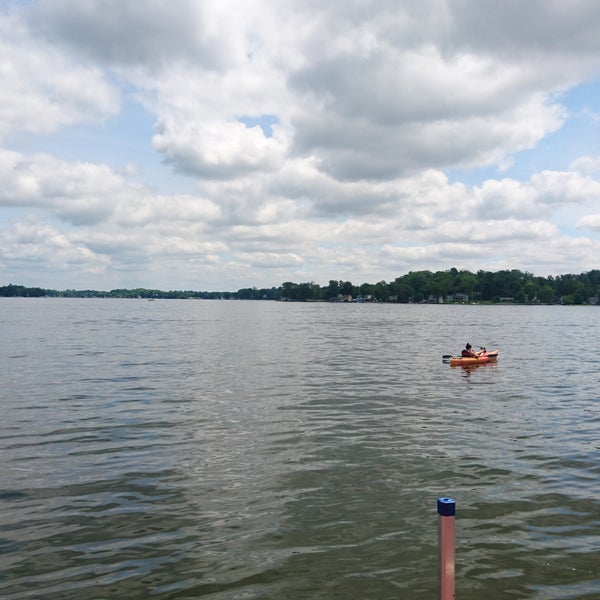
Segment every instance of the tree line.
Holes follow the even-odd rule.
[[[132,298],[155,299],[210,299],[219,298],[225,293],[217,292],[185,291],[166,291],[155,289],[140,288],[130,289],[114,289],[110,291],[86,290],[81,290],[69,289],[61,291],[36,287],[27,287],[20,285],[9,284],[0,288],[0,297],[55,297],[78,298]],[[229,297],[234,297],[236,294],[227,293]]]
[[[576,304],[597,303],[600,296],[600,269],[582,273],[543,277],[513,269],[494,272],[480,270],[475,273],[469,271],[453,269],[434,272],[428,270],[412,271],[390,282],[366,283],[355,285],[351,281],[331,280],[325,287],[313,282],[297,283],[288,281],[278,287],[264,288],[243,288],[235,292],[181,291],[165,291],[144,288],[126,289],[115,289],[108,292],[92,290],[70,290],[59,291],[11,284],[0,288],[0,296],[41,297],[178,299],[240,299],[294,301],[350,301],[416,303],[427,302],[507,302],[537,304]]]

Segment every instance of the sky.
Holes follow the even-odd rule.
[[[235,291],[245,287],[276,287],[287,281],[326,284],[331,278],[359,284],[392,280],[411,271],[517,269],[542,276],[585,272],[600,267],[600,3],[596,0],[351,0],[326,2],[310,0],[146,0],[140,3],[103,0],[0,0],[0,283],[59,289],[155,288],[165,290]]]

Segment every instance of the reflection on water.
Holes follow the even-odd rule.
[[[598,353],[571,360],[576,351],[600,333],[595,308],[288,304],[261,302],[8,299],[0,301],[0,322],[4,343],[0,381],[2,470],[0,474],[0,595],[4,598],[265,598],[432,598],[437,588],[437,497],[449,495],[457,499],[457,596],[464,598],[600,598],[598,467]],[[450,369],[439,357],[457,351],[468,338],[502,350],[498,362]]]
[[[466,365],[452,365],[452,368],[458,369],[462,370],[464,377],[470,377],[473,372],[481,368],[485,368],[493,370],[497,367],[497,362],[496,361],[492,362],[478,364]],[[485,379],[483,382],[481,377],[477,383],[485,383]]]

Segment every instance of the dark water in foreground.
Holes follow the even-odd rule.
[[[437,588],[437,497],[451,495],[457,502],[457,599],[600,599],[600,310],[594,307],[442,306],[293,304],[266,302],[0,299],[0,455],[0,598],[122,598],[307,599],[434,599]],[[466,341],[500,349],[499,363],[466,370],[443,364],[440,355],[458,351]]]

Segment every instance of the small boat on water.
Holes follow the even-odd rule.
[[[487,352],[483,352],[477,357],[450,357],[450,365],[453,366],[472,365],[483,364],[491,362],[496,361],[498,356],[498,350]]]

